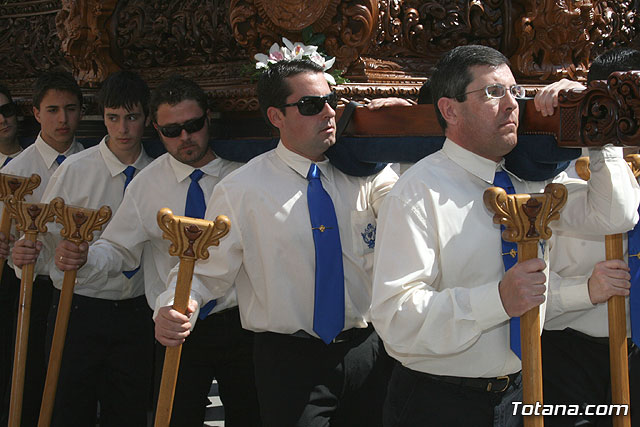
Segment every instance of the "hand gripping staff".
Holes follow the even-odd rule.
[[[35,174],[31,175],[31,177],[25,177],[0,173],[0,201],[5,201],[9,195],[13,195],[16,200],[23,201],[25,195],[32,194],[34,189],[40,185],[41,179],[39,175]],[[8,238],[11,228],[11,224],[12,218],[6,208],[3,210],[0,222],[0,231]],[[2,277],[4,263],[0,263],[0,277]]]
[[[159,227],[163,230],[163,237],[171,242],[169,250],[170,255],[179,257],[180,261],[173,308],[184,315],[187,311],[195,260],[200,259],[206,260],[209,256],[209,246],[219,246],[219,240],[229,232],[231,225],[228,218],[221,214],[214,221],[210,221],[174,215],[168,208],[163,208],[158,212],[157,219]],[[169,426],[171,416],[182,345],[172,347],[167,347],[166,350],[154,427]]]
[[[57,387],[60,369],[76,278],[77,270],[65,271],[58,307],[46,378],[38,423],[38,427],[46,427],[50,425]],[[74,243],[89,242],[93,239],[93,232],[100,229],[111,217],[112,213],[108,206],[103,206],[98,210],[84,208],[66,205],[61,197],[52,199],[49,205],[56,218],[56,222],[62,225],[61,236]]]
[[[610,369],[611,382],[612,404],[619,405],[625,404],[630,405],[629,375],[625,300],[625,296],[613,296],[607,301],[609,332]],[[605,251],[607,260],[619,259],[624,261],[623,244],[623,234],[605,235]],[[578,176],[584,180],[590,180],[589,157],[581,157],[576,162],[575,168]],[[640,174],[640,155],[634,154],[624,157],[637,179]],[[613,415],[613,427],[631,427],[630,413],[624,414]]]
[[[486,207],[494,213],[493,222],[505,226],[502,237],[505,241],[517,242],[518,258],[518,263],[538,257],[538,243],[540,239],[548,240],[552,234],[548,224],[559,217],[559,212],[566,202],[567,196],[567,188],[560,184],[548,184],[542,194],[507,194],[504,189],[496,187],[488,188],[484,193],[483,199]],[[543,403],[540,332],[540,318],[539,307],[535,307],[521,316],[520,323],[522,358],[523,403],[533,405],[537,402]],[[525,427],[542,427],[544,423],[542,416],[524,416],[524,423]]]
[[[34,272],[35,263],[22,266],[22,272],[15,346],[14,360],[9,415],[9,427],[20,427],[27,351]],[[25,239],[35,242],[38,233],[43,233],[47,231],[46,223],[54,221],[54,215],[48,204],[36,203],[28,203],[19,201],[11,194],[5,201],[5,207],[16,221],[16,230],[24,232]]]

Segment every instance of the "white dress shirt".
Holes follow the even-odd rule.
[[[220,246],[210,248],[208,260],[196,262],[191,295],[199,304],[223,294],[235,283],[237,290],[243,328],[258,332],[268,331],[289,334],[302,330],[314,336],[313,325],[315,278],[315,250],[306,196],[308,184],[306,177],[312,161],[288,150],[280,141],[276,149],[257,157],[222,181],[216,188],[208,205],[206,219],[212,219],[221,214],[227,215],[231,223],[230,233],[220,240]],[[378,207],[397,179],[396,173],[389,167],[374,176],[356,177],[345,175],[326,160],[318,163],[322,185],[333,201],[338,221],[343,259],[345,286],[345,329],[367,326],[371,297],[371,278],[376,218]],[[169,303],[172,292],[167,292],[158,299],[157,308]],[[170,289],[175,287],[177,268],[169,277]]]
[[[118,276],[123,271],[132,270],[141,264],[144,272],[145,292],[149,305],[153,310],[157,296],[166,289],[166,279],[171,269],[178,264],[179,258],[170,256],[169,251],[170,241],[162,238],[162,232],[157,223],[157,214],[159,210],[166,207],[171,209],[174,215],[184,215],[188,188],[191,182],[189,175],[193,172],[194,168],[179,161],[166,152],[138,174],[128,187],[122,203],[103,233],[100,239],[90,246],[87,264],[77,271],[79,280],[89,283],[101,275]],[[242,164],[217,158],[200,168],[204,173],[199,183],[207,200],[213,191],[215,185],[225,176]],[[229,289],[228,293],[221,295],[212,313],[237,305],[234,289]]]
[[[109,206],[114,214],[122,202],[126,177],[123,172],[128,166],[120,161],[108,147],[106,136],[99,144],[69,157],[56,171],[51,178],[42,198],[43,203],[49,203],[54,197],[61,197],[65,204],[97,210],[104,205]],[[119,300],[137,297],[144,293],[144,280],[142,269],[129,279],[123,274],[110,278],[105,275],[98,276],[95,281],[82,283],[74,288],[74,293],[85,296],[113,300]],[[49,232],[38,237],[44,244],[37,263],[37,272],[43,264],[45,274],[49,274],[56,288],[61,289],[64,275],[56,266],[52,256],[58,243],[63,239],[60,235],[61,225],[56,222],[48,225]],[[138,172],[148,165],[152,160],[142,149],[140,155],[132,165]],[[93,242],[100,237],[102,231],[96,231]],[[103,225],[102,230],[107,226]]]
[[[21,148],[15,153],[9,154],[9,155],[1,153],[0,154],[0,168],[2,168],[5,163],[5,162],[8,158],[12,159],[9,161],[11,161],[17,157],[18,155],[22,153],[23,149]],[[4,171],[0,169],[0,172],[4,173]]]
[[[84,148],[81,144],[74,140],[67,151],[63,153],[58,152],[46,143],[39,134],[35,142],[24,150],[15,158],[2,168],[1,172],[7,174],[29,177],[34,173],[39,175],[41,179],[41,184],[34,190],[32,195],[25,195],[25,201],[31,203],[36,203],[40,202],[43,194],[50,178],[58,167],[56,158],[61,154],[67,157],[80,151]]]
[[[372,319],[390,354],[404,365],[414,370],[433,374],[466,377],[493,377],[515,373],[521,369],[521,362],[509,347],[509,318],[501,302],[498,285],[504,274],[500,227],[492,222],[493,214],[483,204],[483,192],[493,184],[494,174],[502,165],[474,154],[447,139],[442,149],[422,160],[404,174],[384,202],[380,214],[373,286]],[[568,201],[557,221],[550,223],[554,230],[577,228],[599,234],[629,229],[637,219],[636,207],[640,197],[640,189],[621,156],[621,150],[613,147],[591,152],[592,178],[589,182],[568,179],[564,173],[553,180],[565,184],[569,192]],[[510,175],[517,193],[539,193],[547,182],[527,182]],[[544,319],[544,305],[540,315]]]

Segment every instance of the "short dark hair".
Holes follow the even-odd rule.
[[[9,99],[7,100],[11,103],[13,102],[11,94],[9,89],[4,84],[0,83],[0,94],[6,95],[5,96]]]
[[[267,116],[267,109],[270,107],[279,107],[285,104],[287,98],[291,95],[292,90],[286,79],[301,73],[323,73],[323,68],[317,64],[309,60],[300,59],[302,60],[286,60],[273,64],[265,71],[261,75],[258,81],[257,88],[257,92],[260,109],[264,118],[269,125],[273,126]],[[284,109],[281,110],[286,114]]]
[[[170,76],[152,91],[149,103],[149,109],[153,123],[157,121],[157,112],[160,105],[164,104],[168,104],[172,106],[176,105],[183,101],[192,100],[196,102],[205,113],[208,111],[208,100],[207,95],[201,87],[194,81],[186,77],[177,74]]]
[[[150,92],[149,88],[145,81],[137,73],[130,71],[118,71],[109,75],[102,84],[97,96],[97,101],[102,112],[104,112],[104,108],[124,108],[130,111],[135,105],[139,103],[144,111],[145,117],[148,116]]]
[[[446,129],[447,125],[437,105],[440,98],[454,98],[459,102],[464,102],[467,96],[463,94],[473,78],[469,69],[474,66],[488,66],[497,67],[504,64],[510,65],[508,59],[500,52],[490,47],[479,45],[466,45],[456,47],[443,55],[435,66],[435,70],[431,78],[431,89],[432,99],[436,113],[437,118],[442,128]]]
[[[623,71],[640,70],[640,51],[629,48],[614,48],[603,53],[596,57],[592,63],[588,72],[587,82],[598,80],[607,80],[610,74],[616,71]]]
[[[79,106],[82,106],[83,98],[81,90],[71,73],[64,71],[51,71],[41,74],[34,84],[33,95],[33,106],[40,109],[40,105],[43,99],[49,90],[55,90],[68,92],[76,96],[78,100]]]
[[[427,80],[421,87],[418,94],[417,103],[420,104],[433,104],[432,98],[431,87],[431,80]]]

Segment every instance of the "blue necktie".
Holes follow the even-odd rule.
[[[123,192],[129,184],[133,178],[136,171],[135,167],[134,167],[130,165],[122,172],[126,176]],[[137,266],[134,270],[127,271],[123,271],[123,274],[129,279],[135,275],[139,270],[141,266]]]
[[[631,333],[632,341],[638,346],[640,346],[640,222],[632,230],[628,232],[628,261],[631,277],[631,286],[629,299],[630,313]],[[640,212],[640,206],[638,211]]]
[[[510,349],[521,359],[520,319],[520,317],[510,317]],[[505,272],[517,263],[517,243],[505,241],[501,236],[502,244],[502,257],[505,269]],[[515,194],[515,190],[511,181],[508,175],[505,171],[496,171],[493,184],[495,186],[503,188],[507,194]],[[502,224],[501,226],[501,235],[505,228]]]
[[[345,305],[343,260],[338,223],[333,203],[329,195],[323,187],[320,178],[320,171],[316,164],[311,164],[307,177],[308,181],[307,198],[315,249],[315,295],[313,329],[324,342],[328,344],[344,329],[345,316]]]
[[[191,182],[187,194],[185,209],[185,216],[195,218],[204,218],[206,210],[206,205],[203,191],[198,182],[204,174],[201,170],[196,169],[190,174]],[[201,307],[198,317],[200,319],[205,319],[211,311],[216,305],[216,300],[211,300]]]
[[[2,166],[3,167],[7,165],[13,158],[8,156],[7,157],[4,162]]]
[[[57,156],[55,160],[56,161],[58,165],[60,165],[66,160],[66,156],[61,154]]]

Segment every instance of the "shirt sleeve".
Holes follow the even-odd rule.
[[[449,283],[446,289],[438,290],[434,284],[440,277],[439,256],[434,221],[425,208],[425,202],[409,205],[394,195],[388,195],[381,209],[375,255],[372,306],[372,320],[377,331],[385,342],[397,352],[405,354],[444,355],[461,352],[477,341],[483,331],[506,321],[509,317],[502,306],[497,282],[477,284],[473,287]]]
[[[589,276],[584,276],[562,277],[553,271],[549,271],[549,281],[548,300],[546,308],[545,321],[551,320],[564,313],[588,309],[594,307],[589,296],[588,284]]]
[[[391,165],[388,165],[376,175],[371,184],[372,186],[369,199],[370,206],[372,207],[374,214],[377,217],[381,205],[384,198],[391,190],[398,179],[397,173],[392,169]]]

